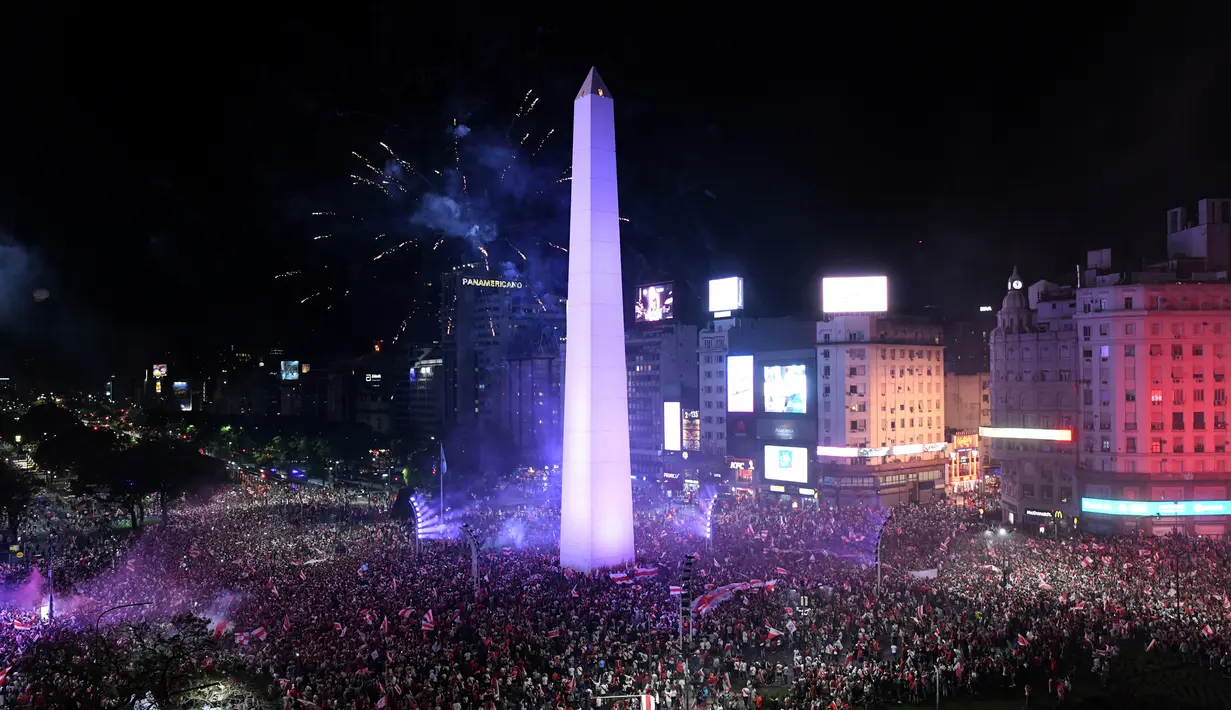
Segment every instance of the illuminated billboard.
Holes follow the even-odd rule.
[[[764,412],[769,413],[805,414],[808,390],[806,368],[804,364],[764,366],[764,378],[763,384],[764,400]]]
[[[713,279],[709,281],[709,312],[714,313],[728,313],[744,309],[743,277],[736,276],[719,279]]]
[[[281,361],[280,371],[282,380],[298,380],[300,376],[300,365],[299,361]]]
[[[155,378],[162,378],[166,376],[167,372],[167,364],[154,364],[152,367],[152,376]]]
[[[700,423],[700,414],[698,410],[685,410],[683,413],[683,449],[686,451],[700,451],[701,430]]]
[[[727,357],[727,391],[728,395],[727,408],[728,412],[753,413],[755,408],[754,389],[754,355],[740,355]]]
[[[300,370],[301,374],[306,374],[310,372],[311,368],[310,364],[306,363],[301,363]]]
[[[1068,429],[1045,429],[1002,427],[979,427],[979,436],[986,438],[1016,439],[1046,441],[1072,442],[1072,431]]]
[[[859,277],[827,277],[822,279],[822,312],[827,314],[846,313],[876,313],[888,311],[887,276],[861,276]]]
[[[191,411],[192,407],[191,394],[189,390],[188,382],[178,381],[172,384],[172,395],[174,399],[178,401],[179,405],[181,411]]]
[[[638,287],[634,310],[635,323],[652,323],[673,320],[674,296],[673,283],[663,283]]]
[[[520,289],[524,288],[524,283],[520,281],[482,278],[462,277],[461,282],[463,286],[487,288],[516,289]]]
[[[1121,516],[1148,516],[1181,517],[1225,515],[1231,515],[1231,501],[1224,500],[1163,502],[1153,501],[1115,500],[1088,498],[1082,497],[1081,502],[1081,512]]]
[[[680,402],[664,402],[664,417],[663,421],[664,433],[664,451],[681,451],[682,431],[681,407]]]
[[[764,479],[791,483],[808,484],[808,449],[801,447],[787,447],[768,445],[764,448],[765,456]]]

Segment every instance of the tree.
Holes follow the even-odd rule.
[[[79,427],[48,438],[41,443],[33,458],[40,468],[50,469],[59,473],[72,473],[96,463],[120,448],[119,440],[110,430],[84,427]]]
[[[83,428],[77,417],[69,410],[54,404],[41,402],[31,407],[19,421],[18,431],[27,441],[39,442]]]
[[[36,487],[34,482],[29,475],[20,470],[6,459],[0,459],[0,505],[6,516],[7,528],[12,539],[17,537],[21,516],[32,497]]]
[[[109,500],[129,513],[135,530],[145,518],[145,500],[147,496],[158,495],[164,522],[169,509],[171,500],[181,494],[204,486],[226,482],[228,473],[225,464],[220,460],[200,454],[192,445],[177,440],[149,440],[109,456],[84,470],[79,482],[84,489],[97,493],[105,491]]]

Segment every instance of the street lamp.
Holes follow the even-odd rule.
[[[876,594],[879,600],[881,589],[881,578],[882,574],[881,565],[881,547],[884,530],[892,520],[893,516],[892,510],[878,531],[876,552],[877,556],[876,562],[877,574],[877,579]]]
[[[52,529],[48,535],[49,541],[48,570],[49,592],[48,620],[54,623],[54,553],[55,533]]]

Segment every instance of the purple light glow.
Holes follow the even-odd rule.
[[[586,572],[635,560],[630,466],[617,179],[613,101],[596,70],[591,70],[574,103],[574,118],[567,324],[560,552],[561,565]]]

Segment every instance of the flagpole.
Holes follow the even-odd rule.
[[[441,444],[440,489],[440,519],[439,526],[443,529],[444,521],[444,477],[447,465],[443,448],[443,444]]]

